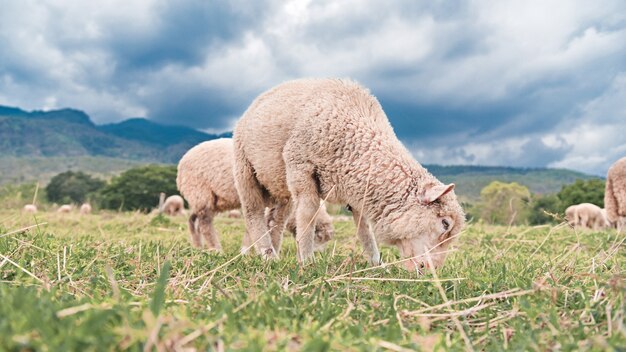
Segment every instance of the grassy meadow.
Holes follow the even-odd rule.
[[[498,227],[471,224],[460,237],[442,270],[421,276],[396,267],[399,256],[397,250],[383,246],[384,267],[368,267],[354,235],[356,227],[350,222],[336,222],[336,239],[311,263],[301,267],[296,262],[294,241],[287,237],[280,261],[265,262],[256,256],[239,256],[240,240],[244,230],[243,219],[217,218],[216,223],[225,253],[210,253],[190,248],[185,217],[169,218],[138,213],[101,213],[85,216],[39,212],[36,216],[2,209],[0,217],[0,351],[40,351],[139,350],[149,351],[254,350],[391,350],[626,350],[625,301],[626,235],[609,232],[577,232],[564,226]]]

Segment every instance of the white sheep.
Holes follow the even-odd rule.
[[[192,244],[196,247],[202,247],[202,238],[208,248],[217,250],[221,249],[218,232],[213,226],[213,219],[216,214],[228,211],[228,217],[241,217],[238,210],[241,206],[234,183],[233,170],[233,144],[232,139],[216,139],[199,144],[188,151],[181,159],[178,165],[177,182],[178,189],[188,202],[191,212],[189,223]],[[324,209],[320,214],[316,223],[316,228],[320,234],[320,238],[327,238],[332,237],[332,226]],[[248,236],[244,236],[242,251],[251,245]],[[267,224],[273,223],[272,211],[268,209]]]
[[[63,204],[65,205],[61,205],[57,210],[58,213],[70,213],[72,210],[72,205],[68,204]]]
[[[37,209],[36,205],[32,204],[28,204],[23,207],[23,212],[28,213],[37,213]]]
[[[602,209],[596,205],[589,203],[582,203],[576,206],[576,216],[578,220],[578,225],[584,228],[595,230],[599,230],[604,228],[606,223],[604,218],[602,214]]]
[[[92,212],[92,208],[90,204],[88,203],[83,203],[80,208],[79,212],[84,215],[89,214]]]
[[[427,251],[435,267],[443,265],[450,241],[459,234],[465,223],[464,213],[453,191],[454,184],[444,185],[417,162],[397,138],[377,99],[361,86],[349,80],[323,79],[306,79],[284,83],[260,95],[251,105],[237,123],[234,130],[235,162],[235,182],[241,201],[248,232],[257,243],[257,251],[268,258],[278,257],[283,231],[271,231],[267,237],[263,213],[266,206],[278,206],[277,212],[288,212],[288,204],[292,198],[296,208],[298,260],[302,262],[311,258],[313,251],[313,229],[310,224],[319,207],[320,197],[332,203],[347,204],[353,209],[353,218],[357,226],[357,234],[371,263],[381,263],[376,238],[379,242],[397,246],[403,258],[412,258],[404,263],[410,269],[428,265]]]
[[[618,231],[622,231],[626,230],[626,157],[623,157],[614,163],[609,169],[607,175],[604,199],[608,220],[616,225]]]
[[[572,227],[585,229],[600,230],[610,227],[610,224],[607,219],[603,209],[591,203],[580,203],[582,204],[573,205],[568,207],[565,212],[565,218]]]
[[[174,216],[183,214],[184,210],[184,201],[182,197],[178,195],[173,195],[168,197],[163,204],[161,211],[163,213],[170,216]]]

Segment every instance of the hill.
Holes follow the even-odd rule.
[[[230,137],[230,133],[215,135],[181,126],[162,125],[142,118],[133,118],[117,123],[102,125],[95,125],[86,113],[73,109],[65,109],[50,111],[34,111],[28,112],[18,108],[0,106],[0,184],[36,181],[45,183],[55,174],[68,170],[80,170],[106,178],[137,165],[149,163],[176,163],[189,148],[203,141],[223,137]],[[425,165],[433,174],[445,182],[456,182],[457,192],[465,201],[477,201],[481,189],[492,181],[517,182],[526,186],[533,192],[541,194],[557,192],[563,185],[571,183],[578,179],[587,179],[595,177],[573,171],[556,169],[535,169],[503,167]]]
[[[541,194],[557,193],[563,185],[572,183],[578,179],[592,179],[597,177],[574,171],[565,169],[533,168],[497,167],[485,166],[453,166],[425,165],[426,168],[443,182],[447,183],[452,182],[456,183],[456,192],[467,200],[474,201],[479,199],[481,189],[494,180],[505,182],[516,182],[529,188],[532,193]]]
[[[0,157],[104,157],[146,162],[174,163],[178,161],[184,152],[199,142],[221,137],[221,135],[212,135],[186,127],[161,125],[144,119],[132,119],[113,124],[98,126],[93,123],[87,114],[79,110],[69,109],[27,112],[18,108],[0,106]]]

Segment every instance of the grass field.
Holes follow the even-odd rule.
[[[356,242],[352,222],[336,222],[336,240],[310,264],[301,267],[296,263],[294,240],[286,240],[280,261],[265,262],[255,256],[239,256],[239,241],[244,228],[242,219],[217,219],[225,252],[221,254],[203,252],[189,247],[184,217],[166,218],[134,213],[123,214],[105,213],[87,216],[40,213],[36,217],[0,210],[0,350],[84,351],[89,350],[337,350],[534,350],[589,350],[626,349],[625,302],[625,235],[612,232],[578,233],[564,227],[497,227],[470,225],[456,244],[456,248],[440,271],[419,276],[388,264],[383,268],[368,267]],[[399,260],[396,249],[385,247],[382,254],[386,264]],[[24,232],[19,230],[40,223]]]

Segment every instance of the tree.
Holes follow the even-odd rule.
[[[157,205],[159,200],[159,194],[163,192],[168,195],[177,194],[176,178],[177,172],[176,166],[148,165],[127,170],[119,176],[112,179],[111,183],[101,190],[100,195],[100,203],[102,208],[118,210],[136,210],[147,211]]]
[[[511,223],[519,224],[527,221],[529,213],[529,207],[530,193],[527,187],[521,185],[515,182],[509,183],[505,183],[497,181],[493,181],[481,190],[480,194],[481,200],[481,218],[489,223],[500,224],[507,224]]]
[[[605,180],[600,179],[582,180],[578,179],[572,184],[563,186],[557,195],[561,203],[560,211],[564,212],[567,207],[571,205],[583,203],[591,203],[603,208],[604,204]]]
[[[101,189],[105,184],[105,182],[82,172],[66,171],[53,177],[45,189],[47,198],[50,202],[63,203],[82,203],[92,194]]]
[[[529,217],[529,223],[532,225],[537,225],[557,222],[558,220],[548,214],[559,214],[561,211],[561,202],[556,194],[549,194],[547,195],[541,195],[533,196],[531,209]]]

